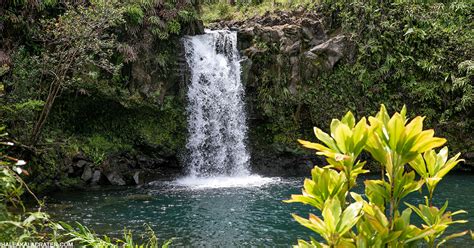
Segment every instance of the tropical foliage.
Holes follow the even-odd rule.
[[[22,243],[27,242],[47,242],[58,247],[61,242],[88,247],[160,247],[167,248],[172,240],[160,242],[151,227],[145,225],[146,231],[141,240],[145,240],[145,243],[135,242],[133,235],[130,231],[124,230],[123,239],[115,239],[105,236],[101,237],[86,227],[79,223],[73,226],[63,222],[57,222],[52,220],[49,215],[41,210],[43,204],[29,188],[21,177],[29,175],[28,163],[23,160],[15,158],[8,153],[18,145],[10,140],[4,126],[0,126],[0,242]],[[26,190],[35,200],[38,207],[35,211],[31,212],[27,211],[21,198]]]
[[[179,38],[185,33],[200,32],[193,29],[198,27],[196,1],[156,1],[152,0],[136,1],[127,0],[107,1],[100,0],[86,1],[26,1],[0,1],[0,12],[0,103],[1,124],[8,126],[11,138],[20,145],[14,153],[21,153],[30,159],[30,168],[36,176],[27,179],[32,187],[41,190],[55,187],[54,178],[65,178],[60,169],[61,159],[83,153],[98,165],[112,154],[124,151],[134,153],[137,146],[160,146],[164,151],[175,150],[183,144],[185,135],[184,100],[177,86],[180,74],[176,71],[178,64]],[[59,185],[70,185],[65,179],[60,179]]]
[[[317,155],[325,156],[328,165],[322,168],[316,166],[312,171],[312,178],[304,181],[303,195],[294,195],[286,202],[298,202],[310,205],[321,212],[322,218],[310,213],[308,219],[293,214],[296,221],[320,235],[326,241],[323,243],[313,239],[309,242],[298,240],[298,246],[303,247],[412,247],[423,241],[430,247],[438,247],[450,239],[465,235],[468,231],[447,235],[443,235],[450,225],[467,222],[463,220],[453,220],[455,215],[466,213],[463,209],[453,212],[447,211],[448,201],[440,208],[433,205],[435,187],[451,169],[459,163],[459,153],[448,159],[448,148],[444,147],[436,154],[435,149],[443,146],[447,140],[434,136],[433,129],[423,130],[423,117],[418,116],[410,120],[406,116],[406,107],[390,116],[383,104],[375,116],[361,118],[358,123],[350,111],[340,120],[332,119],[329,135],[318,128],[314,128],[315,134],[320,143],[298,140],[304,147],[315,150]],[[379,165],[382,172],[380,179],[364,180],[365,196],[355,193],[354,189],[359,175],[370,171],[364,169],[365,161],[361,161],[359,156],[362,151],[368,152]],[[408,208],[403,209],[403,199],[408,195],[421,190],[425,186],[428,190],[425,202],[417,207],[408,203],[404,203]],[[412,219],[413,211],[423,221],[421,227],[413,224]]]
[[[252,58],[252,62],[259,65],[260,73],[253,72],[257,98],[255,104],[261,117],[258,135],[267,135],[269,142],[279,146],[285,145],[293,148],[295,139],[304,131],[306,138],[312,135],[309,131],[313,125],[327,127],[327,120],[340,115],[347,109],[362,115],[376,114],[372,111],[384,102],[392,110],[400,108],[405,104],[418,113],[427,116],[426,125],[436,129],[442,135],[452,141],[451,150],[466,153],[471,152],[474,146],[472,113],[473,85],[472,66],[474,39],[474,30],[472,17],[473,5],[468,1],[312,1],[306,4],[297,4],[305,1],[272,1],[268,0],[247,4],[228,6],[231,19],[244,18],[265,13],[274,19],[282,18],[282,12],[272,13],[273,10],[285,10],[287,15],[297,19],[301,11],[320,16],[326,34],[331,37],[343,34],[348,38],[348,57],[336,63],[332,70],[326,71],[319,70],[317,66],[300,66],[298,75],[302,77],[295,90],[291,90],[292,74],[288,56],[283,54],[272,42],[255,41],[264,51],[258,57]],[[218,8],[213,5],[208,10],[205,6],[203,16],[209,15],[210,20],[227,18],[218,14]],[[315,72],[305,77],[305,72]],[[303,53],[294,56],[304,57]],[[279,65],[280,60],[285,62]]]

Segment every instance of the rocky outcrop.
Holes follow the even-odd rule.
[[[167,173],[173,174],[173,168],[178,170],[176,161],[172,161],[158,157],[154,157],[143,154],[132,155],[127,153],[123,153],[110,157],[101,164],[102,171],[112,185],[130,185],[141,184],[145,182],[164,177],[171,176]],[[140,177],[139,174],[146,175],[148,177]],[[138,176],[140,180],[136,180]]]
[[[94,185],[105,184],[105,180],[103,180],[104,177],[101,171],[99,170],[95,170],[92,175],[91,184]]]
[[[252,155],[252,166],[254,171],[268,176],[288,176],[307,175],[312,167],[316,164],[322,165],[311,153],[298,153],[275,149],[275,145],[279,145],[274,137],[282,134],[266,133],[258,130],[266,130],[261,127],[269,126],[269,122],[273,122],[262,103],[266,101],[276,101],[280,103],[285,100],[277,98],[279,93],[284,91],[290,94],[284,99],[293,99],[292,105],[283,103],[275,107],[281,108],[288,107],[291,114],[290,121],[296,123],[301,123],[301,119],[308,118],[303,116],[307,112],[297,101],[309,87],[315,87],[307,84],[317,84],[321,74],[332,71],[335,66],[345,60],[350,61],[354,55],[353,47],[348,36],[337,30],[329,31],[322,16],[315,12],[297,11],[288,12],[284,11],[279,11],[241,21],[223,21],[209,26],[215,29],[229,29],[238,31],[239,48],[243,57],[242,76],[246,89],[246,97],[249,115],[249,144]],[[276,119],[282,119],[283,110]],[[309,130],[312,123],[307,123]],[[294,143],[293,148],[298,145]]]
[[[296,85],[305,79],[316,76],[322,71],[327,71],[332,69],[338,61],[351,53],[349,40],[344,34],[334,33],[328,33],[323,24],[323,18],[316,13],[300,11],[289,12],[279,11],[272,13],[267,12],[264,16],[252,18],[244,21],[224,21],[210,25],[213,28],[238,30],[239,46],[244,56],[253,62],[249,72],[252,75],[244,77],[251,79],[246,83],[255,83],[256,79],[261,75],[263,70],[271,70],[281,77],[285,77],[290,84],[290,89],[296,90]],[[262,64],[261,61],[271,61],[269,65]]]
[[[157,150],[159,154],[149,154],[137,151],[135,155],[129,152],[118,153],[110,156],[106,159],[98,164],[94,163],[82,153],[77,154],[70,163],[66,163],[65,167],[65,171],[70,178],[80,178],[84,184],[95,185],[141,185],[151,181],[166,178],[172,178],[182,173],[182,168],[174,154],[169,154],[163,151]]]
[[[325,69],[328,70],[332,69],[337,62],[344,56],[344,53],[346,41],[346,37],[343,35],[338,35],[312,48],[308,51],[304,53],[305,58],[311,61],[319,61],[320,65]]]

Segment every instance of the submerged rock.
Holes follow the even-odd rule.
[[[132,194],[134,195],[129,195],[125,196],[125,200],[134,201],[148,201],[153,200],[153,196],[145,194]]]

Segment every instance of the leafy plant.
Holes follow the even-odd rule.
[[[145,225],[146,229],[147,242],[142,244],[138,243],[133,240],[133,236],[132,231],[124,230],[123,239],[119,239],[113,240],[108,236],[104,236],[101,238],[88,228],[77,222],[76,223],[76,228],[68,224],[63,222],[54,223],[53,228],[56,230],[62,230],[66,231],[64,236],[68,238],[66,242],[71,242],[79,245],[88,247],[109,248],[116,247],[139,248],[168,248],[172,241],[173,240],[168,240],[164,242],[160,245],[156,236],[154,232],[149,225]]]
[[[118,73],[121,65],[117,65],[111,61],[115,47],[117,47],[117,41],[115,35],[109,30],[124,22],[122,16],[124,9],[116,6],[116,1],[105,1],[97,0],[91,2],[90,6],[77,6],[66,4],[67,10],[56,19],[51,19],[43,20],[40,27],[42,31],[36,37],[43,42],[45,49],[39,59],[44,66],[43,73],[47,78],[49,83],[47,95],[44,104],[43,108],[34,126],[31,136],[31,144],[35,145],[49,116],[49,114],[57,97],[61,90],[70,85],[78,84],[84,77],[93,75],[98,71],[104,71],[113,75]]]
[[[451,140],[450,151],[467,153],[473,149],[474,122],[472,118],[473,86],[472,66],[474,33],[472,18],[473,5],[464,0],[444,2],[436,1],[313,1],[297,12],[292,7],[305,1],[277,1],[265,0],[258,4],[252,4],[248,1],[238,1],[232,8],[232,19],[244,19],[246,24],[269,17],[280,19],[279,10],[297,19],[307,14],[317,13],[326,33],[331,37],[337,34],[344,34],[348,39],[346,56],[337,63],[332,70],[324,71],[320,64],[299,58],[300,66],[296,66],[278,49],[259,50],[258,54],[249,56],[252,63],[248,86],[256,95],[255,106],[266,128],[258,133],[260,137],[264,135],[275,144],[295,147],[295,137],[309,139],[312,135],[310,127],[315,126],[327,128],[327,119],[344,114],[341,110],[346,108],[367,116],[383,102],[398,110],[405,104],[421,115],[427,116],[427,124],[437,129],[438,134]],[[221,20],[214,5],[203,4],[203,17],[205,21]],[[264,43],[255,38],[249,43],[255,48],[271,47],[279,42],[276,38]],[[313,46],[302,39],[302,53]],[[287,95],[292,79],[297,83],[295,88]],[[260,8],[266,8],[270,13],[260,12]],[[255,15],[262,15],[254,19],[250,17]],[[293,68],[299,72],[291,74]],[[254,37],[264,37],[256,33]]]
[[[53,221],[47,213],[40,210],[43,204],[28,187],[28,185],[21,179],[20,175],[28,174],[27,170],[20,168],[28,164],[24,161],[7,155],[8,148],[16,145],[8,139],[8,135],[4,126],[0,126],[0,242],[49,242],[59,247],[59,242],[69,242],[75,245],[90,247],[127,247],[152,248],[159,247],[166,248],[171,244],[172,240],[168,240],[160,244],[156,235],[151,227],[146,224],[146,232],[141,238],[147,242],[141,243],[134,241],[132,231],[124,230],[123,239],[115,239],[105,236],[101,238],[92,230],[79,223],[74,227],[66,223]],[[23,206],[22,195],[26,190],[32,195],[39,207],[36,212],[27,212]]]
[[[323,168],[315,167],[312,171],[312,179],[305,179],[303,195],[293,195],[287,202],[298,202],[311,205],[322,212],[322,219],[311,213],[308,219],[293,215],[297,222],[319,234],[327,243],[321,243],[312,238],[311,243],[301,240],[297,241],[299,247],[411,247],[424,240],[429,247],[439,246],[448,240],[465,235],[468,231],[443,236],[446,229],[453,224],[467,222],[463,220],[453,220],[453,216],[467,212],[460,210],[452,213],[447,210],[447,201],[441,210],[431,204],[436,185],[458,163],[459,153],[448,160],[448,148],[444,147],[437,153],[433,150],[445,144],[446,140],[434,136],[434,130],[423,130],[423,117],[418,116],[409,121],[406,117],[406,107],[390,117],[384,105],[381,105],[380,111],[374,116],[363,118],[356,123],[354,116],[349,111],[341,120],[333,119],[330,126],[331,132],[328,134],[315,127],[315,136],[323,143],[316,143],[298,140],[304,147],[316,150],[316,154],[324,156],[329,164]],[[381,174],[380,180],[365,180],[365,197],[350,191],[355,185],[360,174],[368,172],[364,167],[365,163],[357,158],[364,149],[380,164]],[[423,185],[427,187],[429,194],[426,198],[426,203],[416,207],[407,203],[408,208],[401,212],[400,203],[408,194],[420,190]],[[419,227],[411,223],[411,213],[415,212],[425,223]],[[414,170],[407,170],[406,165],[411,166]],[[415,172],[422,178],[416,179]]]

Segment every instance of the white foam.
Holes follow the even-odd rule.
[[[171,181],[171,185],[177,186],[181,186],[190,188],[195,189],[202,189],[225,188],[237,188],[254,187],[258,187],[274,182],[280,181],[280,179],[278,178],[262,177],[258,175],[249,175],[247,176],[225,176],[203,177],[188,176],[186,177],[180,178],[172,182]]]

